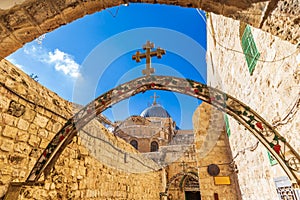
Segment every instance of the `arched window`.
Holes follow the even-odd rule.
[[[149,151],[154,152],[158,151],[158,147],[159,147],[157,142],[156,141],[152,141],[154,142],[151,142],[151,150]]]
[[[130,143],[134,148],[138,150],[138,142],[135,140],[131,140]]]

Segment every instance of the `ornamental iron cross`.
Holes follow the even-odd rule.
[[[189,166],[183,161],[182,160],[181,164],[178,165],[182,167],[182,171],[185,172],[186,171],[186,167]]]
[[[146,51],[145,53],[140,53],[138,50],[135,55],[131,56],[133,57],[131,58],[137,62],[139,62],[142,60],[140,59],[146,58],[146,69],[142,70],[143,75],[149,76],[155,72],[154,68],[151,68],[151,57],[158,56],[156,57],[160,59],[166,52],[162,49],[158,47],[155,52],[150,50],[154,48],[154,44],[149,41],[147,41],[147,43],[143,46],[143,50],[147,50]]]
[[[154,91],[154,95],[149,97],[152,98],[153,98],[153,104],[151,105],[156,105],[157,103],[157,98],[159,98],[159,95],[158,97]]]

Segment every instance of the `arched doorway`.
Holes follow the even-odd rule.
[[[186,200],[201,200],[199,178],[196,171],[190,171],[188,172],[181,172],[175,175],[169,179],[165,192],[165,194],[169,200],[185,199]]]
[[[195,179],[195,177],[188,175],[186,175],[183,179],[182,189],[184,192],[185,196],[185,200],[201,200],[200,189],[199,191],[200,186],[199,183],[199,179]]]

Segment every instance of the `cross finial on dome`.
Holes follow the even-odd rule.
[[[154,95],[150,97],[153,98],[153,102],[152,105],[156,105],[157,104],[156,100],[158,100],[156,99],[160,97],[158,96],[157,96],[155,92],[154,91]]]

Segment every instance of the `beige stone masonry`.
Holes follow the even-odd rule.
[[[229,165],[232,161],[232,156],[231,151],[229,145],[228,138],[225,132],[224,114],[208,104],[202,103],[196,110],[193,116],[193,120],[195,135],[195,144],[197,164],[199,176],[200,188],[201,193],[201,197],[206,200],[214,200],[214,193],[218,193],[219,199],[226,200],[236,200],[241,199],[236,173],[235,173],[233,168]],[[216,185],[214,181],[214,177],[208,174],[207,167],[211,164],[216,164],[220,168],[220,172],[218,176],[230,176],[231,185]]]
[[[299,62],[296,57],[300,55],[299,47],[297,51],[297,45],[293,45],[269,34],[255,28],[251,28],[255,43],[260,54],[260,58],[255,67],[253,75],[250,75],[244,54],[241,45],[240,22],[227,18],[211,14],[209,17],[207,28],[215,34],[208,34],[207,60],[209,61],[208,68],[208,84],[214,87],[217,87],[248,105],[277,129],[295,149],[296,151],[300,152],[300,136],[299,131],[300,123],[300,118],[299,105],[296,105],[299,95],[299,81],[296,74],[299,70]],[[241,188],[242,198],[246,200],[259,199],[273,200],[278,198],[275,186],[274,178],[286,176],[282,171],[278,165],[271,167],[266,149],[260,144],[254,151],[246,150],[255,145],[257,140],[253,135],[229,116],[229,121],[231,133],[230,140],[230,144],[234,155],[239,154],[237,158],[235,159],[239,170],[238,177]],[[283,12],[292,12],[292,8],[285,8]],[[292,5],[300,2],[292,1],[286,4]],[[279,1],[279,5],[283,6],[284,1]],[[280,17],[287,17],[286,14]],[[294,12],[298,12],[296,7]],[[296,34],[300,34],[298,29]],[[288,20],[285,24],[289,24]],[[276,29],[275,25],[272,29]]]
[[[96,143],[96,139],[86,136],[81,139],[82,134],[74,138],[72,143],[68,145],[56,163],[52,172],[46,180],[44,186],[26,186],[18,198],[31,200],[36,199],[42,200],[71,199],[83,199],[87,200],[98,199],[133,199],[145,199],[154,200],[159,199],[159,194],[162,190],[161,179],[161,173],[156,165],[151,161],[146,159],[142,160],[142,163],[151,165],[155,170],[141,171],[138,173],[127,173],[124,169],[133,166],[140,166],[135,163],[139,155],[131,145],[107,132],[105,128],[97,121],[86,126],[85,131],[93,125],[97,133],[90,131],[94,136],[103,137],[105,142],[106,146],[102,143]],[[68,119],[73,115],[72,110],[72,104],[62,99],[56,94],[48,90],[44,87],[40,85],[28,76],[5,60],[0,61],[0,80],[1,80],[0,91],[0,199],[4,196],[11,181],[20,182],[25,181],[30,171],[43,150],[54,136]],[[136,156],[131,160],[130,165],[124,165],[124,156],[108,148],[109,145]],[[19,115],[12,107],[12,112],[8,112],[10,104],[13,99],[16,103],[17,108],[25,107],[25,111],[22,115],[17,117],[11,114]],[[102,154],[94,154],[95,149],[93,145],[98,145],[99,150],[102,150]],[[118,167],[111,167],[107,165],[118,161]],[[141,167],[134,169],[141,170]],[[104,161],[106,155],[106,164]],[[59,109],[59,113],[55,112]]]

